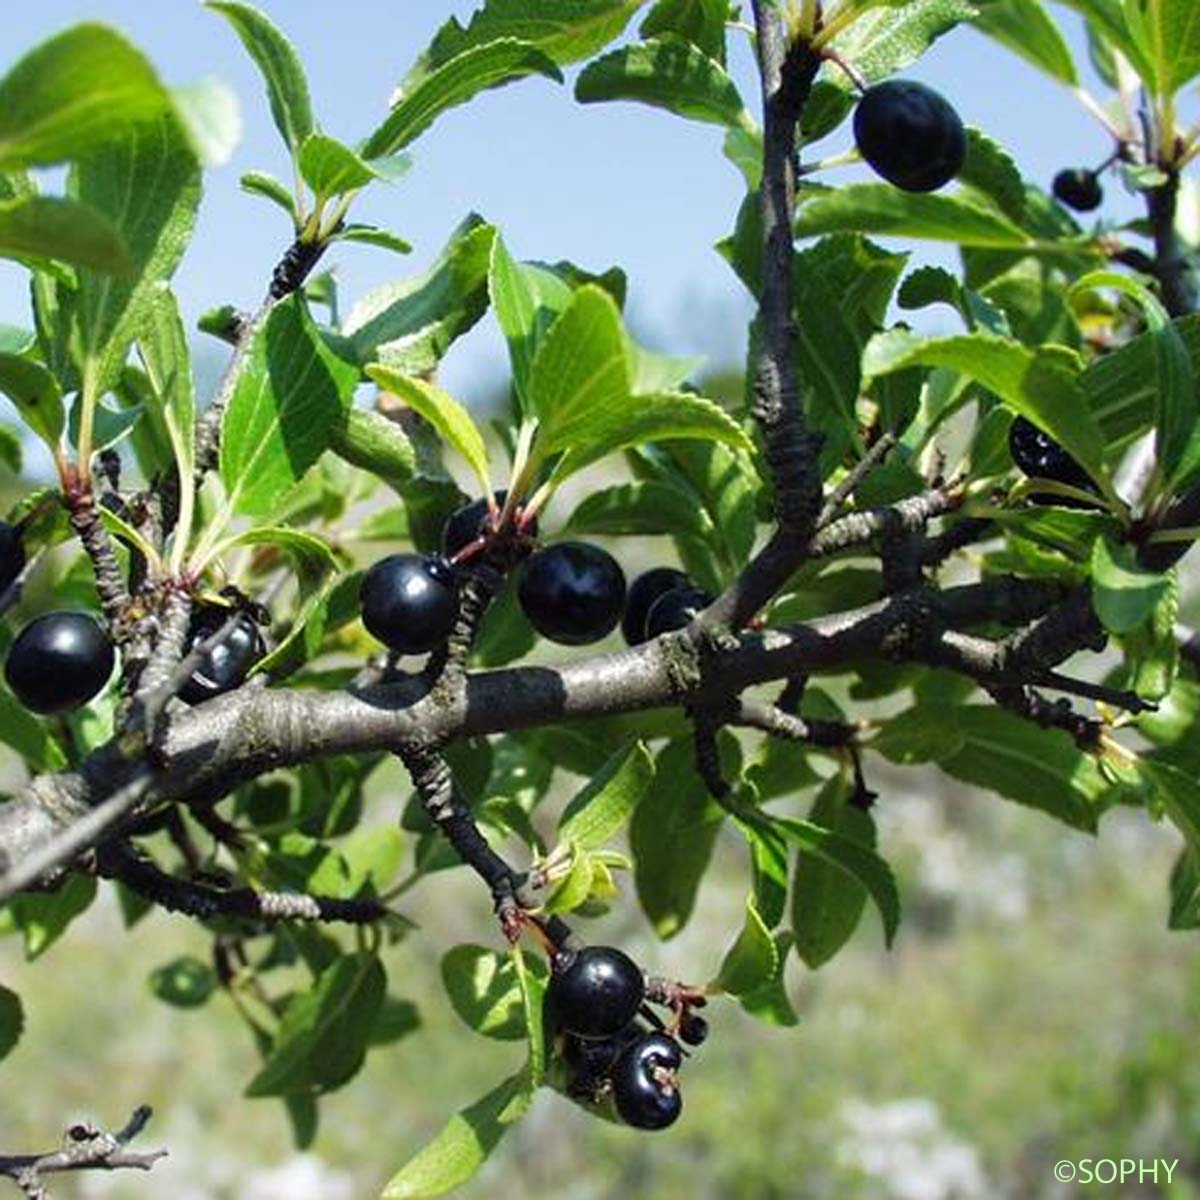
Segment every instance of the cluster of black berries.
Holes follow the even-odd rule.
[[[564,541],[534,552],[522,564],[518,585],[518,600],[528,620],[541,636],[564,645],[585,645],[603,639],[620,624],[630,646],[687,625],[714,597],[693,585],[685,573],[669,568],[657,568],[639,576],[627,590],[623,568],[606,550],[586,542]],[[487,502],[479,500],[456,511],[445,524],[440,554],[397,553],[379,561],[364,576],[360,594],[362,617],[367,630],[396,653],[417,655],[430,652],[451,634],[458,612],[458,578],[455,566],[486,545],[493,531]],[[524,526],[524,536],[534,536],[537,526],[531,522]],[[507,495],[499,491],[494,500],[501,507]]]
[[[5,663],[5,681],[16,698],[29,710],[43,715],[60,714],[79,709],[97,696],[109,680],[116,662],[113,643],[103,626],[91,614],[64,610],[42,614],[26,625],[12,642]],[[240,686],[265,649],[256,621],[248,612],[237,612],[235,627],[218,646],[206,652],[178,696],[193,705]],[[26,562],[21,528],[0,521],[0,596],[16,581]],[[220,630],[236,610],[217,605],[201,604],[193,614],[186,648],[188,652]]]
[[[963,124],[955,109],[936,91],[916,81],[891,80],[866,88],[858,103],[853,124],[856,145],[863,158],[877,174],[900,189],[910,192],[931,192],[944,186],[961,171],[966,157],[967,141]]]
[[[611,1100],[619,1119],[632,1127],[650,1130],[664,1129],[676,1121],[683,1107],[678,1075],[685,1055],[677,1039],[661,1028],[652,1028],[638,1018],[645,1009],[645,980],[636,963],[621,951],[611,947],[594,946],[559,953],[552,962],[553,972],[546,996],[547,1014],[562,1042],[561,1052],[567,1071],[567,1094],[592,1105]],[[707,1034],[707,1023],[688,1011],[679,1019],[678,1038],[693,1045],[702,1044]]]

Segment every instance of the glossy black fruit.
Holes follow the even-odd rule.
[[[1009,440],[1010,452],[1015,464],[1026,476],[1050,479],[1097,495],[1097,487],[1087,473],[1059,443],[1024,417],[1017,416],[1011,425]],[[1044,493],[1032,494],[1030,498],[1038,502],[1071,507],[1091,507],[1085,501]]]
[[[484,535],[487,531],[488,508],[485,499],[481,498],[457,509],[447,520],[442,533],[443,554],[450,559],[466,546]],[[500,489],[493,494],[494,501],[498,508],[503,508],[508,496],[507,489]],[[536,518],[530,522],[527,531],[531,536],[537,536],[538,524]]]
[[[676,1075],[682,1060],[680,1047],[673,1039],[661,1032],[648,1035],[625,1050],[612,1070],[613,1098],[618,1114],[625,1123],[637,1128],[656,1130],[669,1126],[679,1117],[682,1107],[682,1099]]]
[[[966,155],[966,136],[961,120],[953,107],[937,91],[914,81],[892,80],[869,87],[858,103],[854,117],[854,136],[859,152],[876,173],[902,190],[913,192],[929,192],[944,186],[961,170]]]
[[[703,589],[691,585],[668,590],[651,605],[645,621],[645,631],[647,639],[652,639],[664,633],[685,628],[705,608],[713,602],[715,596]]]
[[[440,556],[406,553],[389,556],[374,564],[363,579],[360,595],[363,623],[372,634],[398,654],[426,654],[446,639],[452,630],[457,614],[457,591],[454,568]]]
[[[709,1029],[708,1023],[706,1019],[694,1013],[689,1012],[684,1016],[679,1028],[679,1036],[682,1041],[691,1046],[700,1046],[707,1040]]]
[[[566,1091],[571,1096],[592,1101],[597,1101],[608,1086],[613,1067],[626,1048],[641,1038],[645,1032],[637,1025],[632,1024],[609,1039],[587,1039],[568,1034],[563,1040],[562,1056],[567,1068],[566,1077]]]
[[[238,687],[244,682],[251,668],[264,654],[266,648],[257,624],[248,613],[237,613],[234,629],[217,647],[203,656],[199,665],[179,693],[179,698],[189,705],[194,705]],[[186,647],[187,653],[220,631],[228,620],[235,615],[233,609],[214,605],[202,605],[193,612]]]
[[[579,645],[598,641],[614,629],[621,617],[626,595],[625,578],[620,566],[612,556],[599,547],[579,542],[563,542],[542,550],[527,560],[522,570],[518,592],[520,604],[530,622],[541,635],[560,644]]]
[[[1099,207],[1103,200],[1103,190],[1095,173],[1083,168],[1062,170],[1055,176],[1052,185],[1053,195],[1066,206],[1080,212],[1090,212]]]
[[[9,687],[20,702],[32,711],[43,714],[62,713],[78,708],[96,696],[108,681],[114,666],[114,648],[106,632],[94,618],[84,613],[61,611],[42,615],[25,627],[13,642],[7,657],[5,676]]]
[[[638,575],[629,587],[621,624],[622,634],[627,644],[631,646],[643,643],[646,639],[646,619],[652,605],[665,593],[673,589],[690,586],[690,580],[684,572],[669,567],[657,567]]]
[[[0,595],[3,595],[18,577],[25,566],[26,558],[21,529],[0,521]]]
[[[588,946],[563,959],[556,960],[546,999],[560,1028],[580,1038],[591,1039],[611,1039],[633,1021],[644,999],[644,977],[638,965],[619,949],[601,946]]]

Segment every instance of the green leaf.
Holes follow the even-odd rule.
[[[716,839],[725,818],[724,812],[708,794],[695,772],[693,750],[690,738],[670,741],[656,757],[654,781],[633,814],[629,837],[635,863],[635,883],[642,908],[658,936],[666,941],[680,932],[691,917],[700,883],[708,868]]]
[[[1158,342],[1155,333],[1148,331],[1120,348],[1095,359],[1082,374],[1081,382],[1105,440],[1107,454],[1112,457],[1154,426],[1156,413],[1162,408],[1159,392]],[[1200,380],[1200,316],[1193,315],[1174,321],[1173,325],[1183,342],[1191,361],[1193,379]],[[1191,400],[1193,405],[1200,407],[1200,388]]]
[[[620,749],[573,799],[564,811],[558,830],[558,839],[584,850],[598,850],[625,825],[654,780],[654,762],[642,741],[636,741]]]
[[[565,445],[571,443],[570,429],[572,417],[585,420],[589,414],[600,415],[624,405],[630,393],[631,375],[626,339],[619,311],[611,297],[600,288],[590,284],[576,291],[542,339],[530,370],[528,396],[533,413],[543,425],[540,442],[564,425],[569,432],[558,437]]]
[[[119,232],[105,216],[87,205],[70,199],[42,196],[30,196],[0,203],[0,256],[20,259],[27,258],[56,260],[120,276],[127,276],[133,271],[129,254]]]
[[[742,1006],[747,1012],[768,1024],[783,1027],[793,1027],[800,1022],[788,996],[785,984],[785,972],[792,941],[791,934],[785,931],[773,935],[777,964],[773,977],[760,987],[740,998]]]
[[[1162,802],[1167,814],[1183,836],[1193,853],[1200,853],[1200,784],[1193,773],[1182,770],[1171,764],[1142,757],[1138,761],[1138,770],[1154,787],[1156,797]]]
[[[979,29],[1053,78],[1069,87],[1077,87],[1079,82],[1070,49],[1056,22],[1050,17],[1040,0],[983,0],[972,22]]]
[[[426,273],[375,289],[356,303],[344,322],[342,332],[351,339],[359,366],[377,361],[404,373],[416,374],[431,371],[455,339],[472,327],[487,309],[489,264],[495,228],[473,215],[457,227],[439,257]]]
[[[229,0],[206,0],[208,7],[220,13],[228,20],[259,69],[266,86],[272,117],[285,143],[294,156],[314,127],[308,86],[303,67],[290,41],[263,13],[250,5]]]
[[[1192,0],[1124,0],[1123,9],[1127,25],[1132,35],[1143,49],[1151,72],[1143,77],[1146,83],[1161,95],[1169,96],[1185,86],[1200,74],[1200,14]]]
[[[499,324],[507,341],[512,369],[514,386],[523,411],[531,407],[528,392],[531,369],[539,346],[547,330],[568,306],[572,296],[572,289],[559,275],[537,264],[517,263],[511,256],[501,236],[497,235],[493,241],[488,281],[490,298]]]
[[[545,995],[548,984],[548,975],[540,959],[533,960],[532,964],[526,961],[519,942],[511,948],[510,953],[521,994],[529,1051],[529,1057],[526,1070],[526,1088],[530,1093],[543,1083],[546,1065],[546,1042],[544,1018],[545,1008]]]
[[[0,170],[57,163],[91,153],[129,128],[150,118],[162,108],[162,88],[147,60],[117,33],[103,25],[84,22],[45,41],[21,58],[0,82]]]
[[[1172,871],[1170,881],[1171,906],[1168,921],[1168,928],[1174,931],[1195,929],[1200,926],[1200,857],[1192,846],[1185,846],[1177,859]]]
[[[144,408],[138,404],[121,407],[103,401],[94,408],[92,427],[92,449],[97,452],[115,445],[131,433],[144,414]],[[75,447],[79,446],[80,428],[82,417],[82,397],[77,397],[68,415],[67,432],[69,443]]]
[[[685,491],[656,480],[610,486],[586,495],[571,514],[562,531],[574,535],[660,535],[683,534],[703,538],[712,531],[712,523],[702,508],[698,508]]]
[[[219,167],[228,162],[241,139],[242,125],[236,94],[224,81],[208,78],[194,84],[171,89],[175,108],[198,158],[206,167]]]
[[[331,444],[335,429],[342,425],[359,375],[355,366],[337,357],[325,344],[302,298],[294,295],[277,304],[250,342],[235,389],[223,418],[220,448],[220,471],[231,511],[250,516],[268,516],[287,487],[297,482]]]
[[[1024,218],[1026,203],[1026,188],[1014,160],[1001,145],[974,127],[968,127],[967,132],[967,148],[965,160],[957,176],[960,182],[971,187],[992,202],[1007,217],[1017,224]]]
[[[1120,524],[1111,514],[1039,504],[1030,508],[1010,510],[1002,509],[990,510],[991,517],[1006,530],[1066,555],[1077,562],[1090,562],[1095,541],[1101,537],[1118,538],[1122,532]]]
[[[1127,19],[1128,7],[1122,0],[1061,0],[1064,4],[1082,14],[1110,45],[1125,55],[1139,75],[1149,84],[1154,80],[1154,71],[1143,39],[1136,35]]]
[[[80,271],[78,309],[85,363],[84,386],[97,398],[114,385],[125,363],[129,347],[141,331],[161,282],[170,278],[182,256],[193,229],[201,193],[200,164],[164,92],[163,108],[159,116],[129,130],[126,136],[76,163],[67,183],[74,198],[93,207],[114,224],[126,244],[134,269],[127,279],[87,270]]]
[[[402,831],[396,826],[369,827],[361,826],[335,845],[308,879],[307,888],[314,894],[349,899],[367,894],[377,896],[382,894],[401,866],[405,843]]]
[[[578,77],[574,96],[581,104],[615,100],[631,100],[662,108],[689,119],[731,127],[751,127],[753,123],[736,86],[719,62],[708,57],[695,45],[676,37],[660,37],[620,48],[590,63]]]
[[[770,820],[771,826],[799,848],[816,854],[845,872],[864,886],[880,913],[886,944],[891,946],[900,920],[900,903],[894,879],[889,865],[871,849],[850,838],[811,822],[773,816]]]
[[[725,26],[729,13],[729,0],[657,0],[638,31],[644,40],[667,34],[676,36],[691,43],[709,58],[723,65],[725,60]]]
[[[329,198],[362,188],[377,177],[371,166],[349,147],[324,133],[312,132],[307,135],[299,149],[298,164],[302,176],[318,197]]]
[[[867,892],[860,882],[822,856],[805,848],[798,848],[791,899],[791,920],[796,950],[803,962],[811,969],[817,969],[835,956],[857,928],[867,899]],[[870,813],[851,804],[852,789],[846,779],[839,775],[829,780],[818,795],[809,818],[812,822],[873,851],[876,843],[875,826]]]
[[[770,982],[778,966],[775,943],[756,907],[753,896],[747,898],[745,923],[738,937],[725,956],[714,984],[731,995],[740,996],[750,993]]]
[[[181,501],[194,489],[194,457],[195,393],[189,345],[175,296],[164,283],[157,287],[148,309],[146,325],[137,345],[150,383],[149,400],[155,421],[161,425],[171,445],[178,473]],[[181,528],[177,534],[185,543],[192,531]],[[181,503],[181,512],[191,509],[189,503]]]
[[[242,189],[249,193],[259,195],[271,201],[283,209],[295,223],[296,215],[295,199],[288,187],[276,178],[266,173],[258,171],[250,171],[242,175],[239,182]]]
[[[360,149],[362,157],[369,160],[393,154],[411,143],[445,111],[468,101],[480,92],[537,73],[560,82],[563,76],[554,61],[534,44],[515,38],[504,37],[464,49],[402,91],[387,117]]]
[[[1029,248],[1032,244],[1029,235],[1017,225],[997,212],[957,196],[906,192],[886,184],[865,183],[848,185],[831,192],[820,193],[805,201],[797,215],[794,228],[798,238],[844,231],[951,242],[966,246],[1014,249]]]
[[[337,581],[338,561],[327,542],[315,534],[302,530],[269,526],[260,526],[241,531],[213,549],[213,557],[220,557],[241,546],[271,545],[281,549],[297,578],[298,593],[297,606],[286,635],[278,639],[273,649],[254,665],[253,672],[280,677],[293,671],[318,652],[324,631],[324,605],[331,594]]]
[[[389,1182],[380,1200],[422,1200],[443,1195],[466,1183],[480,1168],[508,1129],[528,1108],[525,1073],[521,1072],[507,1079],[474,1104],[456,1114],[433,1140],[405,1164]]]
[[[1143,311],[1154,352],[1156,383],[1156,403],[1154,419],[1156,462],[1165,479],[1163,485],[1169,489],[1200,469],[1200,434],[1197,430],[1197,381],[1187,346],[1159,299],[1146,287],[1132,278],[1112,272],[1096,271],[1085,275],[1074,283],[1068,293],[1069,298],[1097,288],[1114,288],[1133,299]]]
[[[1081,751],[1065,732],[1041,728],[1005,710],[978,705],[954,707],[943,716],[963,738],[963,749],[939,761],[942,769],[953,777],[1044,812],[1077,829],[1094,833],[1101,810],[1111,793],[1110,785],[1095,759]]]
[[[1142,569],[1137,566],[1135,553],[1131,547],[1111,543],[1099,537],[1094,544],[1091,562],[1093,585],[1093,600],[1096,612],[1107,629],[1118,634],[1130,632],[1145,622],[1170,587],[1167,575]]]
[[[677,438],[709,439],[749,450],[749,442],[741,428],[714,403],[689,393],[632,394],[628,348],[619,312],[608,293],[591,284],[576,291],[569,305],[547,333],[533,363],[529,391],[531,406],[542,424],[535,445],[535,464],[566,450],[568,465],[557,472],[559,480],[620,448],[649,441]]]
[[[0,463],[5,464],[14,474],[18,474],[22,471],[23,456],[20,437],[5,425],[0,425]]]
[[[352,407],[347,410],[345,422],[335,427],[332,442],[332,450],[347,462],[378,477],[397,488],[407,487],[417,474],[417,457],[412,443],[397,422],[374,411]]]
[[[559,65],[567,65],[596,53],[621,33],[633,13],[645,0],[556,0],[552,7],[539,0],[488,0],[473,16],[465,28],[452,16],[438,31],[430,47],[419,59],[404,81],[403,90],[409,92],[428,74],[469,49],[503,38],[516,38],[535,46]]]
[[[31,961],[39,957],[59,939],[73,920],[89,908],[97,893],[96,878],[72,874],[54,892],[17,894],[9,903],[15,925],[23,934],[27,959]]]
[[[527,1034],[526,1016],[520,982],[513,958],[477,945],[458,945],[443,955],[441,966],[442,980],[455,1012],[468,1028],[484,1036],[499,1040],[523,1040]]]
[[[57,452],[65,426],[65,416],[60,388],[56,379],[43,365],[31,359],[11,354],[0,354],[0,391],[12,401],[24,422],[53,452]]]
[[[1024,416],[1055,438],[1111,496],[1113,492],[1103,469],[1104,446],[1100,430],[1090,409],[1073,362],[1049,348],[1032,351],[1015,341],[983,333],[924,340],[906,330],[893,330],[872,339],[864,353],[863,370],[870,377],[918,365],[947,368],[962,373],[992,391],[1013,411]]]
[[[488,449],[482,435],[468,411],[444,391],[419,379],[404,375],[381,364],[366,367],[366,374],[381,388],[398,398],[426,419],[443,438],[464,458],[481,485],[484,495],[490,490]]]
[[[0,1062],[11,1052],[18,1042],[24,1029],[24,1014],[20,998],[16,993],[0,984]]]
[[[16,751],[31,769],[36,773],[59,771],[65,767],[66,759],[58,742],[50,733],[47,724],[39,720],[22,705],[4,688],[0,688],[0,742]]]
[[[311,989],[290,998],[266,1062],[245,1090],[246,1097],[277,1095],[312,1088],[325,1092],[341,1086],[356,1074],[365,1059],[368,1039],[386,990],[385,972],[377,957],[362,952],[339,957],[318,976]]]
[[[332,241],[365,244],[400,254],[409,254],[412,249],[411,243],[386,229],[360,224],[351,224],[343,227],[331,238]]]
[[[149,978],[150,989],[155,996],[167,1003],[177,1007],[188,1008],[203,1005],[217,987],[217,980],[213,969],[207,964],[191,956],[182,956],[153,971]]]

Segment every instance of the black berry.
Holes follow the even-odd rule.
[[[363,578],[360,595],[363,623],[372,634],[398,654],[426,654],[446,639],[452,630],[457,614],[457,592],[454,568],[440,556],[406,553],[390,556],[376,563]]]
[[[858,103],[854,117],[854,136],[859,152],[876,173],[897,187],[910,192],[929,192],[944,186],[962,169],[966,152],[966,136],[961,120],[953,107],[936,91],[918,82],[893,79],[868,88]]]
[[[691,1046],[700,1046],[707,1040],[709,1029],[707,1020],[699,1015],[688,1012],[682,1019],[679,1029],[679,1036],[682,1041]]]
[[[624,1050],[642,1036],[642,1030],[634,1023],[610,1038],[600,1039],[588,1039],[569,1034],[563,1040],[562,1056],[567,1068],[566,1091],[571,1096],[596,1102],[608,1086],[612,1070]]]
[[[563,1030],[581,1039],[610,1039],[633,1021],[644,999],[644,978],[637,964],[619,949],[600,946],[589,946],[556,961],[547,993],[547,999],[556,1021]]]
[[[618,1114],[625,1123],[633,1127],[652,1130],[661,1129],[673,1124],[682,1110],[682,1099],[676,1074],[682,1061],[680,1046],[672,1039],[663,1033],[652,1033],[625,1049],[612,1071],[613,1098]]]
[[[1087,169],[1077,168],[1061,170],[1055,177],[1052,184],[1052,190],[1055,197],[1066,206],[1080,212],[1089,212],[1098,208],[1103,200],[1103,190],[1095,173]]]
[[[189,705],[194,705],[239,687],[245,680],[255,662],[265,654],[265,646],[257,624],[248,613],[236,613],[236,623],[231,633],[214,649],[203,656],[199,665],[179,693],[179,698]],[[214,605],[201,605],[193,613],[186,646],[187,653],[220,631],[228,620],[235,615],[232,609]]]
[[[484,536],[488,531],[488,508],[485,498],[480,498],[456,510],[447,520],[443,529],[442,540],[443,552],[447,558],[452,558],[472,542]],[[494,502],[498,509],[502,509],[509,493],[504,488],[493,493]],[[526,530],[532,537],[537,535],[538,525],[535,517],[529,524]]]
[[[93,617],[83,613],[62,611],[43,614],[25,627],[13,642],[7,657],[5,676],[9,687],[20,702],[32,711],[43,714],[62,713],[78,708],[96,696],[108,681],[114,666],[114,648],[105,631]]]
[[[1028,477],[1050,479],[1098,495],[1096,486],[1088,474],[1072,456],[1048,434],[1023,417],[1017,415],[1012,424],[1009,437],[1010,453],[1017,467]],[[1046,493],[1031,494],[1033,501],[1069,507],[1092,507],[1083,501]]]
[[[651,607],[666,591],[691,585],[687,574],[673,568],[657,567],[638,575],[629,587],[621,627],[624,639],[630,647],[646,641],[646,618]]]
[[[522,570],[518,593],[521,607],[536,630],[549,640],[568,645],[579,645],[598,641],[614,629],[621,617],[626,591],[624,574],[615,559],[602,548],[579,542],[563,542],[539,552],[527,560]]]
[[[26,558],[21,530],[17,527],[0,521],[0,595],[4,594],[19,576],[25,565]]]
[[[705,608],[714,601],[713,595],[703,589],[691,586],[670,589],[651,605],[645,621],[645,631],[648,640],[667,632],[683,629]]]

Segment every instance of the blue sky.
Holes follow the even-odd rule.
[[[630,274],[630,312],[644,340],[661,349],[730,361],[741,351],[747,303],[739,284],[710,246],[728,231],[742,195],[741,178],[720,154],[721,131],[631,103],[581,106],[572,99],[573,69],[565,87],[537,78],[491,92],[448,114],[414,145],[415,168],[400,186],[371,188],[355,207],[355,218],[387,226],[414,243],[408,259],[363,247],[342,247],[328,260],[337,267],[344,304],[374,284],[422,269],[463,215],[473,208],[500,226],[517,257],[569,258],[594,269],[620,262]],[[240,100],[244,134],[231,163],[210,173],[195,242],[177,276],[177,288],[188,319],[223,301],[251,307],[262,295],[271,265],[288,239],[287,221],[276,208],[239,190],[238,177],[249,168],[287,175],[286,157],[270,119],[258,75],[225,21],[191,0],[43,0],[5,6],[5,54],[9,59],[73,22],[90,18],[114,24],[146,52],[169,84],[215,75],[233,86]],[[260,0],[260,4],[293,39],[308,70],[318,121],[331,134],[352,142],[365,135],[382,116],[390,91],[441,23],[451,15],[466,18],[476,5],[438,0]],[[1064,90],[968,29],[953,32],[909,73],[944,91],[965,118],[1011,147],[1026,175],[1046,183],[1060,166],[1096,162],[1108,152],[1104,134]],[[466,398],[492,391],[504,358],[487,321],[448,359],[442,381]],[[29,324],[20,272],[0,264],[0,321]],[[731,70],[749,101],[756,95],[745,39],[735,37]],[[829,155],[849,146],[848,126],[820,148]],[[833,181],[859,177],[862,167],[830,173]],[[1078,47],[1076,18],[1058,9]]]

